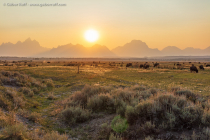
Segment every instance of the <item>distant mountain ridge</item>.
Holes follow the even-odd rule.
[[[161,50],[149,48],[146,43],[139,40],[132,40],[131,42],[127,43],[123,46],[120,46],[110,50],[105,46],[104,46],[97,44],[91,47],[85,47],[79,44],[74,45],[70,43],[71,44],[62,45],[51,49],[42,47],[36,40],[32,40],[29,38],[22,42],[19,41],[15,44],[9,42],[7,43],[2,43],[0,46],[0,56],[7,56],[28,57],[81,57],[108,57],[106,58],[113,57],[111,58],[118,57],[143,57],[164,56],[199,56],[210,55],[210,46],[205,49],[201,49],[190,47],[186,48],[182,50],[175,46],[168,46]]]
[[[114,52],[117,56],[122,57],[143,57],[160,56],[197,56],[210,55],[210,47],[207,48],[202,50],[203,49],[200,49],[189,47],[182,50],[179,48],[175,46],[170,46],[163,48],[165,49],[160,50],[156,49],[152,49],[147,46],[146,43],[139,40],[134,40],[129,43],[125,44],[124,46],[120,46],[113,49],[112,52]]]
[[[0,56],[9,56],[26,57],[30,57],[30,56],[38,54],[49,50],[48,48],[43,48],[45,47],[40,46],[39,42],[38,42],[35,40],[32,41],[29,37],[28,39],[27,39],[23,42],[19,41],[15,44],[9,42],[7,43],[2,43],[0,46]]]
[[[66,44],[68,45],[59,46],[56,48],[54,48],[49,51],[36,55],[38,57],[84,57],[82,58],[87,57],[116,57],[116,55],[112,52],[105,46],[102,46],[97,44],[92,47],[87,48],[79,44],[75,45],[71,44]]]
[[[124,46],[120,46],[112,50],[112,52],[114,52],[117,56],[124,57],[138,57],[155,56],[160,56],[162,55],[161,51],[160,51],[157,49],[152,49],[147,46],[146,43],[139,40],[134,40],[129,43],[125,44]]]

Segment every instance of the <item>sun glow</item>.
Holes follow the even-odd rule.
[[[97,31],[93,29],[90,29],[86,31],[84,36],[87,41],[90,42],[94,42],[98,40],[99,36],[98,32]]]

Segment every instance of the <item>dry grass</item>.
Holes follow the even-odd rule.
[[[117,134],[124,138],[132,139],[139,134],[142,139],[157,139],[157,136],[164,135],[164,130],[176,132],[184,138],[188,138],[195,139],[198,135],[202,139],[206,139],[209,134],[210,115],[209,114],[210,103],[198,93],[209,95],[209,69],[205,68],[204,72],[199,70],[199,74],[190,73],[189,68],[191,64],[185,64],[181,67],[174,66],[172,62],[160,62],[160,66],[156,68],[151,67],[147,70],[137,68],[141,63],[133,63],[133,67],[125,68],[126,63],[118,62],[101,62],[71,62],[51,61],[48,63],[37,62],[33,61],[24,66],[24,62],[16,63],[12,66],[2,66],[3,71],[0,72],[0,107],[4,110],[11,110],[17,113],[26,119],[30,119],[30,123],[37,122],[42,126],[44,130],[59,130],[59,132],[50,132],[34,131],[22,130],[25,134],[19,137],[29,139],[62,139],[66,139],[66,135],[63,136],[58,133],[65,133],[76,135],[82,135],[83,138],[87,138],[93,133],[87,131],[84,133],[82,129],[75,129],[74,127],[81,127],[89,121],[94,121],[97,117],[105,117],[109,114],[116,115],[120,115],[128,120],[129,126],[125,133]],[[19,132],[12,129],[12,126],[21,129],[21,126],[15,126],[12,117],[8,117],[10,113],[2,114],[0,111],[1,117],[2,129],[10,129],[19,135]],[[113,130],[109,128],[109,122],[102,126],[96,138],[115,139]],[[197,123],[203,130],[198,130],[188,135],[179,133],[188,129],[197,129]],[[80,74],[77,74],[77,67],[73,65],[78,65],[76,64],[81,63],[80,70]],[[7,133],[1,133],[0,135],[4,137],[10,137]],[[73,64],[72,66],[64,66],[64,64]],[[15,137],[12,132],[11,137]],[[13,88],[4,88],[6,86]],[[111,132],[104,135],[105,132]],[[26,66],[31,64],[31,67]],[[149,62],[150,66],[153,64]]]

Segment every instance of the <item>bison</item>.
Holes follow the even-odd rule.
[[[144,65],[144,69],[150,68],[149,67],[149,66],[146,62]]]
[[[210,67],[210,64],[207,64],[206,67]]]
[[[199,68],[203,70],[204,70],[204,69],[203,65],[200,65]]]
[[[198,73],[198,71],[197,67],[195,67],[192,63],[192,67],[191,65],[190,70],[191,72],[194,71],[197,73]]]
[[[156,62],[155,64],[154,62],[154,67],[160,66],[158,65],[160,64]]]
[[[132,66],[132,63],[128,63],[127,65],[126,63],[126,67],[128,67]]]
[[[140,64],[140,68],[143,68],[145,66],[142,64]]]
[[[182,65],[178,63],[178,64],[175,65],[180,66]]]

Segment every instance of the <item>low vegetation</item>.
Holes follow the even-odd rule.
[[[149,88],[136,85],[132,87],[128,88],[114,88],[95,86],[91,86],[87,85],[79,92],[75,92],[74,95],[64,100],[62,106],[65,106],[63,110],[60,115],[64,121],[73,124],[78,123],[82,123],[86,121],[90,120],[94,117],[93,113],[97,113],[102,112],[106,114],[118,114],[119,116],[115,117],[112,121],[112,132],[129,139],[133,138],[145,138],[148,136],[155,138],[157,138],[161,133],[169,130],[178,132],[188,130],[198,129],[202,129],[207,128],[210,122],[209,103],[204,101],[204,99],[190,91],[180,90],[182,89],[177,90],[171,89],[175,92],[158,92],[154,89]]]
[[[177,66],[170,62],[161,62],[156,66],[152,68],[150,62],[146,64],[151,67],[144,68],[138,68],[146,62],[136,62],[126,68],[127,63],[119,62],[85,62],[59,62],[42,63],[38,62],[27,62],[27,65],[18,63],[12,66],[1,66],[0,77],[0,140],[13,139],[54,140],[64,140],[77,138],[83,140],[83,139],[100,140],[105,139],[109,140],[136,139],[148,140],[157,139],[208,139],[210,136],[210,114],[209,110],[210,106],[209,97],[209,69],[205,67],[205,69],[196,73],[191,73],[189,68],[191,64],[184,64]],[[197,68],[199,64],[194,63]],[[80,72],[78,72],[78,64]]]

